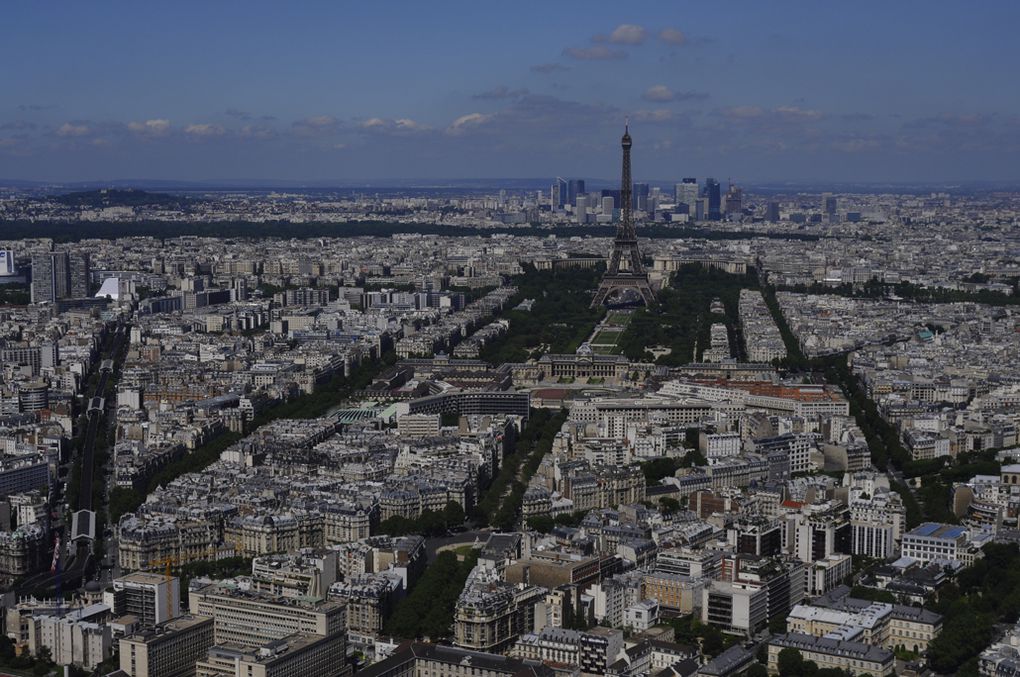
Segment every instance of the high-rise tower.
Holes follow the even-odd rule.
[[[641,256],[632,219],[632,185],[630,151],[633,143],[627,126],[621,141],[623,158],[621,192],[621,218],[607,269],[592,302],[592,307],[597,307],[604,304],[612,293],[632,290],[638,294],[645,305],[655,304],[655,298]]]

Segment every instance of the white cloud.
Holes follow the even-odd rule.
[[[239,132],[240,137],[246,139],[264,140],[272,138],[276,136],[276,132],[272,129],[268,127],[260,125],[253,125],[249,124],[243,126]]]
[[[672,101],[675,96],[673,92],[669,87],[660,84],[652,86],[644,92],[643,97],[645,100],[659,102],[665,102]]]
[[[340,125],[339,122],[335,117],[327,115],[319,115],[305,118],[292,123],[292,128],[298,134],[308,136],[336,133]]]
[[[463,115],[457,118],[446,130],[448,134],[455,135],[463,134],[470,129],[483,125],[492,119],[493,115],[478,113],[477,112]]]
[[[631,24],[622,24],[613,30],[609,37],[609,42],[616,44],[637,45],[643,43],[646,37],[646,32],[644,28],[640,26]]]
[[[660,31],[658,38],[662,41],[668,44],[677,45],[682,45],[686,43],[687,39],[685,34],[679,30],[674,28],[665,28]]]
[[[432,129],[427,125],[423,124],[409,118],[389,119],[374,117],[365,120],[360,124],[361,128],[372,132],[385,134],[389,133],[394,134],[407,134],[424,132]]]
[[[185,127],[184,132],[190,136],[197,138],[209,138],[223,136],[226,130],[220,125],[208,123],[199,123],[197,124],[191,124]]]
[[[169,120],[165,119],[150,119],[142,122],[133,121],[128,123],[128,128],[131,132],[148,136],[157,137],[161,137],[166,135],[170,132],[171,124]]]
[[[91,130],[87,125],[81,124],[74,124],[66,122],[58,128],[56,132],[58,136],[65,137],[80,137],[88,135]]]

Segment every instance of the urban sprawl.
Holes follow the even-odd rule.
[[[72,194],[0,192],[0,239],[9,223],[19,237],[0,242],[0,581],[4,586],[0,671],[68,666],[68,674],[227,677],[340,676],[496,677],[1020,674],[1020,295],[1020,196],[1008,193],[754,193],[710,179],[592,191],[582,181],[557,179],[548,189],[458,195],[239,191],[176,194],[114,189]],[[612,270],[614,250],[629,246],[622,223],[635,228],[644,268]],[[328,228],[352,224],[386,224],[388,235],[329,236]],[[647,281],[655,293],[650,306],[628,292]],[[607,280],[615,286],[608,304],[591,303]],[[214,237],[217,224],[232,224],[229,237]]]

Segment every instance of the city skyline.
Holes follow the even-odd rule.
[[[637,9],[598,3],[577,7],[531,4],[512,14],[466,4],[448,4],[442,12],[405,2],[353,8],[311,3],[300,13],[263,3],[207,6],[188,2],[165,8],[110,4],[100,13],[67,3],[11,8],[12,35],[0,50],[16,68],[8,72],[5,101],[0,107],[0,179],[60,182],[134,180],[271,182],[570,176],[612,178],[616,165],[614,137],[628,114],[637,142],[635,180],[663,180],[683,176],[733,177],[737,181],[925,182],[976,180],[1009,181],[1020,179],[1012,159],[1020,146],[1016,95],[1001,85],[1019,54],[1008,33],[1020,13],[1011,3],[989,2],[961,13],[956,3],[864,4],[866,12],[797,1],[721,8],[700,4],[649,3]]]

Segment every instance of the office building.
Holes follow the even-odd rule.
[[[850,503],[850,514],[852,538],[852,554],[881,559],[889,558],[894,554],[901,539],[906,517],[905,507],[899,494],[891,491],[882,491],[870,496],[857,495],[852,497]]]
[[[681,183],[675,184],[674,189],[674,199],[677,204],[686,204],[693,213],[695,203],[698,198],[698,187],[696,178],[684,178]]]
[[[31,346],[20,345],[8,346],[0,349],[0,366],[14,365],[31,367],[31,375],[35,377],[42,375],[42,370],[57,367],[59,360],[59,351],[57,343],[46,342],[39,345]]]
[[[214,646],[196,665],[196,677],[293,677],[297,676],[338,677],[351,674],[345,658],[345,643],[343,635],[325,636],[297,634],[272,641],[256,649],[244,649],[231,646]]]
[[[575,216],[577,223],[584,224],[587,219],[587,210],[588,206],[587,201],[587,197],[582,195],[577,197],[575,204]]]
[[[539,661],[515,658],[435,644],[409,643],[403,645],[389,657],[359,672],[359,677],[413,677],[417,676],[440,677],[551,677],[556,673]]]
[[[189,592],[189,608],[193,614],[214,617],[214,640],[217,645],[230,644],[242,648],[258,648],[271,642],[299,633],[329,636],[345,634],[346,626],[344,605],[335,601],[318,601],[305,598],[286,598],[258,592],[241,590],[224,584],[212,584]]]
[[[823,193],[823,207],[825,215],[830,218],[835,217],[837,213],[837,198],[830,193]]]
[[[580,179],[571,179],[567,184],[567,203],[571,206],[576,206],[578,197],[582,196],[586,193],[585,186],[585,181]]]
[[[131,677],[183,677],[195,675],[196,662],[207,654],[208,650],[213,646],[214,622],[210,617],[186,615],[153,628],[126,636],[119,641],[119,651],[120,669]]]
[[[634,183],[633,186],[632,208],[641,211],[648,211],[650,187],[648,183]]]
[[[712,581],[704,588],[701,611],[702,621],[729,630],[742,633],[751,636],[768,623],[768,592],[766,588],[758,584],[740,582]]]
[[[934,523],[924,523],[903,535],[901,546],[901,556],[910,557],[925,564],[940,560],[974,561],[975,553],[970,552],[970,539],[966,527]]]
[[[824,559],[834,554],[849,554],[851,550],[851,529],[849,521],[849,510],[841,505],[829,503],[802,506],[799,511],[787,513],[783,527],[783,535],[786,551],[800,559],[802,562],[809,563]]]
[[[68,286],[66,254],[54,252],[33,257],[31,263],[31,270],[32,278],[30,299],[32,303],[53,303],[59,298],[66,298]]]
[[[568,184],[564,179],[557,177],[550,189],[550,206],[553,211],[561,211],[567,202],[568,190]]]
[[[776,201],[769,201],[767,205],[765,221],[772,223],[778,223],[780,220],[780,204]]]
[[[252,566],[252,586],[255,590],[283,597],[296,597],[325,598],[327,592],[337,579],[337,550],[305,548],[298,551],[284,554],[271,554],[253,558]]]
[[[69,273],[69,292],[70,298],[80,299],[89,297],[91,268],[88,254],[73,254],[68,257]]]
[[[76,298],[87,298],[89,293],[90,262],[87,254],[69,254],[65,252],[50,252],[32,257],[31,303],[54,302],[61,299]]]
[[[721,188],[719,182],[712,178],[707,178],[704,187],[704,196],[707,200],[707,218],[714,221],[721,219]]]
[[[134,615],[145,628],[164,623],[180,615],[180,585],[179,578],[144,572],[134,572],[112,580],[111,588],[104,593],[104,601],[112,610],[114,614],[119,616],[127,614]]]
[[[738,217],[742,214],[743,208],[743,196],[741,188],[731,183],[726,194],[725,207],[725,213],[727,217]]]

